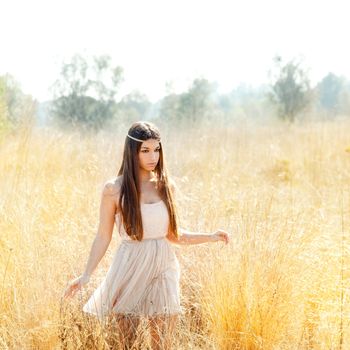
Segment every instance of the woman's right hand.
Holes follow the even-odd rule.
[[[77,292],[77,291],[81,290],[82,287],[89,282],[90,278],[88,275],[82,274],[82,275],[70,281],[68,287],[65,289],[64,296],[65,299],[69,297],[74,297],[74,296]]]

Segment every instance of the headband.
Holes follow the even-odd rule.
[[[129,135],[128,133],[127,136],[128,137],[134,140],[142,142],[147,141],[145,140],[138,139],[134,137]],[[160,140],[159,141],[160,143]]]

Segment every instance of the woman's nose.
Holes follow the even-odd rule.
[[[158,154],[154,153],[151,155],[151,159],[154,161],[158,160],[157,159],[157,155]]]

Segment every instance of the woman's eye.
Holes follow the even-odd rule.
[[[149,151],[147,150],[143,150],[140,152],[146,153]],[[154,150],[157,152],[158,152],[161,150],[159,149]]]

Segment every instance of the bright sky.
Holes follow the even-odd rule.
[[[109,54],[115,64],[124,67],[124,80],[120,92],[121,96],[135,89],[145,93],[153,102],[166,94],[166,81],[171,81],[176,92],[185,91],[195,77],[203,77],[219,83],[219,91],[226,93],[242,82],[253,85],[267,82],[267,71],[272,65],[273,55],[279,54],[286,59],[302,57],[310,72],[311,81],[315,83],[330,71],[350,77],[349,19],[350,5],[347,1],[259,0],[224,1],[220,0],[138,0],[104,0],[94,1],[71,0],[31,1],[5,0],[0,3],[1,18],[0,23],[0,75],[9,72],[20,82],[23,90],[42,101],[50,98],[49,86],[58,78],[61,62],[68,59],[75,53],[92,55]]]

